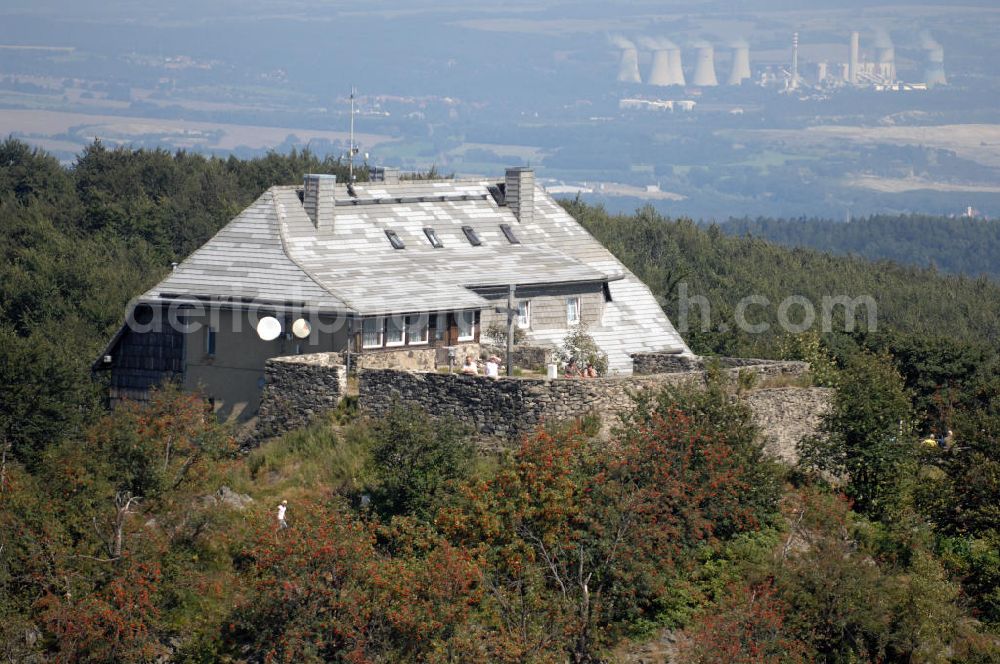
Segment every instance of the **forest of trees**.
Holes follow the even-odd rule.
[[[149,402],[106,411],[88,366],[122,316],[124,306],[272,184],[299,182],[304,171],[339,172],[340,166],[302,153],[245,161],[93,145],[70,167],[10,139],[0,146],[0,443],[0,660],[87,662],[584,662],[617,661],[639,647],[658,647],[683,662],[997,662],[1000,654],[1000,287],[993,281],[779,246],[661,217],[648,208],[622,217],[572,201],[566,207],[649,285],[675,317],[680,286],[707,299],[714,315],[708,329],[687,332],[696,352],[809,360],[814,384],[837,388],[821,435],[800,443],[800,466],[788,469],[769,460],[736,386],[715,375],[707,389],[642,394],[605,442],[591,420],[537,431],[510,450],[486,452],[462,428],[404,409],[370,422],[348,402],[307,427],[243,452],[197,397],[166,386]],[[871,294],[879,304],[877,330],[750,334],[733,325],[733,302],[751,292],[779,301],[788,295]],[[274,509],[287,498],[289,528],[277,530]],[[932,431],[953,433],[932,446],[922,442]]]
[[[1000,221],[972,218],[954,218],[919,215],[892,216],[888,215],[873,215],[846,223],[824,219],[791,219],[749,218],[731,219],[719,225],[725,234],[736,236],[752,236],[785,246],[811,248],[826,252],[855,255],[874,260],[884,259],[919,267],[932,267],[948,273],[972,276],[987,275],[995,279],[1000,278]]]

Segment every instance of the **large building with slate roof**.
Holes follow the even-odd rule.
[[[307,175],[303,186],[274,186],[134,303],[128,319],[95,366],[111,370],[112,398],[144,398],[150,386],[168,378],[180,379],[186,387],[202,387],[224,417],[250,417],[259,403],[265,359],[276,356],[329,351],[364,354],[476,344],[484,330],[506,318],[495,309],[506,302],[509,286],[515,285],[519,324],[531,344],[558,346],[571,326],[582,323],[608,356],[610,373],[631,373],[631,354],[648,350],[692,355],[648,288],[538,186],[529,168],[508,169],[504,179],[423,180],[338,184],[333,176]],[[267,342],[256,333],[256,322],[265,315],[282,321],[282,334]],[[292,322],[301,318],[310,322],[310,335],[301,339],[291,333]]]

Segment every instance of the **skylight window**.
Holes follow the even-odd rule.
[[[426,226],[423,230],[426,236],[431,244],[434,248],[441,248],[444,246],[442,242],[434,229]]]
[[[507,239],[511,244],[520,244],[520,240],[517,238],[509,224],[500,224],[500,227]]]
[[[472,246],[480,246],[482,242],[475,230],[470,226],[463,226],[462,229],[467,238]]]
[[[388,229],[384,231],[386,235],[394,249],[405,249],[405,245],[402,239],[398,235],[395,231],[389,230]]]

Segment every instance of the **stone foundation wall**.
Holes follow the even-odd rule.
[[[450,374],[400,372],[389,370],[361,371],[359,385],[359,404],[363,411],[375,417],[383,415],[396,404],[415,407],[434,417],[450,417],[485,436],[514,440],[530,432],[542,423],[564,421],[594,413],[600,415],[606,428],[615,423],[616,414],[632,406],[631,394],[647,389],[657,389],[667,385],[705,385],[705,372],[695,372],[585,379],[502,378],[495,381],[484,377]],[[808,365],[799,361],[751,366],[726,370],[733,381],[742,372],[753,372],[759,379],[778,376],[800,376],[808,370]]]
[[[745,394],[745,398],[753,413],[754,421],[763,433],[765,449],[771,456],[792,465],[798,462],[797,444],[801,439],[818,433],[822,417],[832,409],[835,393],[833,388],[814,387],[810,388],[767,388],[752,390]]]
[[[543,346],[515,345],[513,350],[515,367],[523,369],[544,371],[547,364],[554,361],[555,349]],[[492,353],[502,358],[506,358],[506,347],[483,344],[482,349],[483,353],[488,354]]]
[[[320,353],[272,358],[265,362],[265,385],[257,418],[257,437],[261,439],[271,437],[305,425],[316,415],[336,407],[347,390],[346,369],[338,353]]]
[[[494,380],[479,376],[371,368],[359,371],[359,405],[366,414],[377,418],[397,404],[416,407],[433,417],[449,417],[469,427],[483,437],[505,445],[529,433],[543,423],[565,421],[591,414],[600,415],[606,434],[617,421],[617,414],[631,408],[633,393],[673,385],[705,385],[705,371],[581,379],[502,378]],[[276,357],[265,364],[266,385],[258,417],[257,439],[272,437],[307,424],[315,416],[336,406],[346,393],[346,371],[337,353]],[[743,394],[764,434],[767,452],[791,464],[797,460],[795,445],[803,437],[817,432],[821,417],[829,408],[834,395],[830,388],[755,388]],[[742,372],[755,374],[758,383],[769,378],[803,376],[809,369],[803,362],[771,362],[723,370],[735,382]]]
[[[360,354],[352,355],[353,368],[364,369],[394,369],[410,371],[434,371],[436,367],[437,349],[430,347],[409,347],[396,350],[365,351]]]

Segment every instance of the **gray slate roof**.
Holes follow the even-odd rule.
[[[143,297],[156,300],[165,295],[292,301],[323,310],[349,311],[364,315],[492,307],[469,286],[610,281],[611,298],[601,324],[589,331],[608,354],[612,370],[629,374],[633,352],[672,350],[690,355],[689,349],[667,319],[650,291],[539,187],[534,190],[534,219],[521,224],[508,206],[499,206],[486,189],[497,181],[483,179],[357,184],[352,198],[344,185],[337,185],[334,225],[317,229],[305,211],[295,186],[273,187]],[[560,343],[566,330],[531,330],[536,342]],[[424,234],[423,227],[433,227],[445,247],[435,250]],[[385,234],[386,229],[395,231],[407,248],[394,250]],[[461,227],[473,226],[483,243],[472,247]],[[499,224],[509,224],[522,243],[512,245],[503,234]]]

